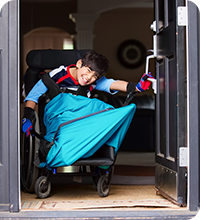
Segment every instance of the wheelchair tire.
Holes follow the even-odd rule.
[[[35,185],[35,192],[38,198],[42,199],[46,198],[50,195],[51,189],[51,182],[48,181],[46,176],[41,176],[36,180]]]
[[[23,146],[21,150],[21,182],[22,186],[25,191],[30,193],[34,193],[34,187],[36,179],[38,178],[39,170],[33,163],[35,156],[34,158],[35,150],[35,137],[32,137],[30,134],[29,137],[25,137],[25,135],[23,135],[24,142]]]
[[[27,138],[25,134],[22,134],[22,142],[20,152],[20,161],[21,177],[20,175],[21,181],[21,189],[29,193],[34,193],[35,180],[36,181],[37,180],[39,173],[39,168],[34,165],[33,162],[36,158],[38,154],[39,144],[40,146],[40,141],[37,137],[29,135]],[[37,131],[39,130],[39,126],[37,121],[35,124]],[[37,115],[35,115],[35,116],[37,120]]]
[[[97,190],[100,197],[104,197],[108,196],[110,189],[110,184],[109,177],[110,176],[104,175],[100,177],[97,184]]]

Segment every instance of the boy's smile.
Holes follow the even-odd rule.
[[[91,70],[90,67],[85,66],[81,66],[81,64],[82,64],[80,60],[77,63],[77,68],[72,68],[70,72],[71,72],[71,74],[75,79],[81,86],[85,86],[91,84],[98,79],[97,74],[96,76],[95,71]]]
[[[83,86],[86,85],[90,84],[97,80],[97,76],[96,76],[94,71],[93,71],[88,67],[82,67],[78,70],[77,71],[77,77],[79,84]]]

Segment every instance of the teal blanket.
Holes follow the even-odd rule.
[[[92,156],[104,143],[115,148],[115,153],[117,152],[122,142],[131,122],[135,112],[136,108],[135,104],[131,104],[127,106],[119,108],[116,108],[97,99],[91,99],[81,96],[75,96],[68,93],[61,93],[49,102],[46,106],[44,112],[44,123],[46,127],[46,134],[45,139],[53,144],[47,156],[45,167],[46,166],[50,168],[71,165],[80,158],[86,158]]]

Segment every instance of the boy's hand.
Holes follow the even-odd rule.
[[[149,89],[150,86],[152,82],[146,79],[150,78],[154,78],[149,72],[148,75],[144,73],[141,79],[140,78],[140,82],[137,84],[136,89],[141,92],[145,91],[145,90]]]
[[[24,118],[22,120],[22,130],[25,134],[26,132],[26,136],[27,138],[30,134],[30,130],[31,131],[33,127],[32,128],[32,123],[30,119]]]
[[[32,120],[34,116],[34,111],[35,113],[34,109],[33,109],[29,107],[25,107],[24,110],[24,115],[22,121],[22,131],[27,134],[26,135],[27,138],[30,134],[30,132],[33,128],[31,120]]]

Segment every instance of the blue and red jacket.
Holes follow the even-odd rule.
[[[49,73],[49,75],[59,86],[61,90],[63,89],[67,89],[73,91],[74,91],[78,90],[79,86],[79,84],[73,77],[70,73],[69,68],[73,67],[76,65],[71,65],[67,67],[61,66],[60,67],[53,70]],[[110,91],[110,88],[111,84],[116,80],[110,79],[108,79],[104,76],[103,76],[94,83],[90,85],[90,89],[88,90],[92,91],[94,89],[101,91],[103,91],[108,93],[113,94],[117,93],[117,91]],[[39,80],[32,89],[29,93],[25,99],[25,102],[29,100],[38,103],[39,97],[45,93],[48,89],[44,84],[42,80]],[[87,96],[90,97],[90,96],[89,92]]]

